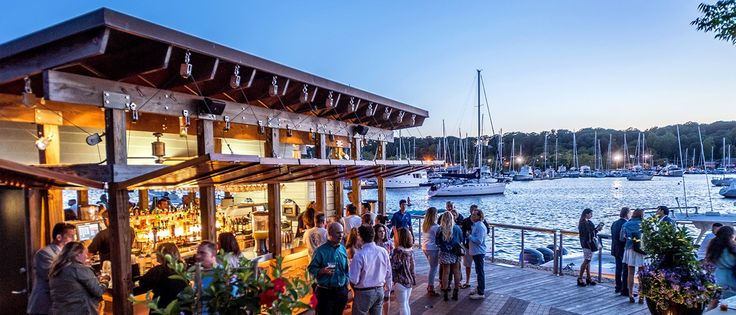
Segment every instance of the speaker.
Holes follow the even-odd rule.
[[[212,99],[206,97],[199,103],[198,109],[200,114],[206,114],[221,115],[224,111],[226,103],[223,101]]]
[[[353,132],[354,134],[358,134],[364,136],[368,133],[369,128],[365,126],[360,125],[357,125],[353,126]]]

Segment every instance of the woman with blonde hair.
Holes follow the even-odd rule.
[[[452,299],[458,301],[458,291],[460,287],[460,272],[459,267],[460,257],[464,254],[462,244],[463,237],[461,229],[455,224],[453,215],[448,211],[443,214],[440,220],[439,228],[436,236],[435,241],[439,249],[439,254],[441,281],[441,286],[443,293],[444,301],[448,301],[449,285],[449,277],[452,272],[455,284],[453,291]]]
[[[348,259],[352,260],[353,257],[356,251],[362,247],[362,241],[358,235],[358,229],[351,229],[349,232],[345,242],[345,247],[348,255]]]
[[[436,244],[435,240],[439,226],[437,223],[437,209],[434,207],[430,207],[426,212],[422,227],[422,243],[421,241],[422,250],[428,261],[429,265],[429,269],[427,290],[427,294],[431,296],[437,296],[438,294],[434,289],[435,278],[439,264],[439,249]]]
[[[107,288],[107,283],[110,279],[103,279],[106,283],[101,283],[95,275],[93,270],[86,264],[88,251],[81,242],[72,241],[66,244],[59,255],[52,264],[49,275],[50,282],[50,294],[52,302],[51,313],[56,315],[73,314],[98,315],[98,304]]]

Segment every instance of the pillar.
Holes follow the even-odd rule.
[[[216,216],[215,193],[215,187],[212,185],[199,185],[200,199],[200,215],[202,240],[216,241]],[[198,155],[201,156],[207,154],[215,153],[215,140],[213,130],[213,120],[199,119],[197,125],[198,130],[197,137]]]

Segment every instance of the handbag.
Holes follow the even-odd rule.
[[[598,242],[594,239],[592,240],[590,240],[588,245],[591,252],[597,252],[599,248],[598,247]]]
[[[632,238],[633,243],[632,250],[636,252],[643,255],[646,255],[646,253],[641,247],[641,241],[640,239]]]
[[[466,255],[466,251],[464,247],[462,245],[458,244],[455,244],[452,249],[452,253],[457,256],[464,256]]]

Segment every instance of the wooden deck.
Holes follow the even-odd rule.
[[[601,284],[590,287],[577,287],[574,276],[556,276],[548,272],[530,269],[492,264],[488,260],[486,266],[486,300],[470,300],[468,297],[472,289],[461,289],[459,301],[444,302],[442,297],[430,297],[426,295],[428,268],[427,261],[420,249],[415,251],[417,285],[413,289],[410,301],[412,314],[454,314],[458,315],[481,314],[623,314],[650,314],[645,305],[629,304],[627,298],[614,293],[614,288],[609,284]],[[471,288],[476,286],[474,267],[471,271]],[[390,314],[399,314],[393,300]],[[464,267],[461,267],[464,278]]]

